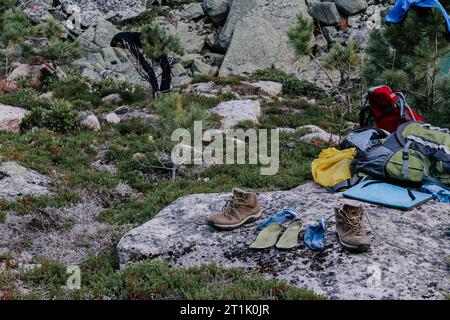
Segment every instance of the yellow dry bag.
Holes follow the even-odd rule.
[[[314,160],[311,165],[312,174],[315,182],[325,187],[333,186],[340,182],[351,178],[352,177],[350,169],[350,165],[354,158],[355,148],[340,150],[332,147],[322,151],[317,159]]]

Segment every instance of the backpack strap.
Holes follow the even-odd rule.
[[[400,108],[401,108],[400,116],[404,118],[408,121],[410,122],[414,122],[417,121],[415,117],[414,113],[408,103],[403,93],[399,92],[398,91],[397,95],[399,99]],[[405,112],[405,109],[409,110],[407,111],[409,112]]]
[[[450,186],[444,184],[439,180],[438,179],[428,175],[423,179],[423,182],[429,182],[438,186],[450,192]]]
[[[331,193],[334,193],[343,191],[344,189],[348,189],[354,186],[365,179],[365,177],[357,176],[359,175],[355,175],[349,179],[347,179],[336,184],[335,185],[326,187],[326,190]]]
[[[404,146],[403,151],[403,157],[402,172],[402,176],[405,180],[408,178],[409,168],[409,150],[412,143],[411,139],[410,141],[409,139]]]
[[[158,80],[154,69],[146,59],[139,49],[136,43],[128,41],[125,37],[122,41],[124,48],[126,48],[134,58],[131,60],[136,70],[145,80],[149,82],[152,88],[154,94],[159,91]]]
[[[373,125],[373,121],[375,120],[369,104],[368,96],[367,94],[363,96],[363,104],[361,110],[359,114],[359,123],[361,128],[367,127],[371,127]]]
[[[414,143],[422,146],[425,148],[431,149],[439,153],[440,153],[441,156],[437,156],[436,154],[431,154],[429,155],[438,160],[447,161],[450,157],[450,149],[445,145],[440,145],[434,142],[430,141],[427,140],[421,137],[413,135],[408,135],[408,136],[404,138]]]
[[[164,92],[170,91],[171,82],[172,78],[171,67],[168,56],[165,54],[160,57],[160,65],[162,69],[162,72],[161,77],[162,75],[159,91]]]
[[[383,183],[383,181],[377,180],[369,180],[368,182],[364,184],[361,188],[362,189],[370,185],[374,184]]]
[[[411,190],[409,189],[410,188],[406,189],[411,200],[414,200],[412,201],[416,200],[416,198]]]

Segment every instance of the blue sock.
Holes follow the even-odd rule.
[[[297,213],[294,211],[290,209],[284,209],[277,214],[268,218],[262,222],[258,225],[258,229],[263,229],[273,223],[280,223],[280,224],[284,222],[286,218],[290,218],[292,219],[296,217]]]
[[[312,226],[308,226],[305,233],[304,240],[305,244],[312,250],[317,251],[322,251],[324,248],[325,241],[326,223],[325,221],[322,217],[317,224]]]

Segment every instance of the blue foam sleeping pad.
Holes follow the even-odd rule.
[[[433,198],[432,195],[421,192],[415,191],[391,184],[372,180],[365,180],[344,192],[343,195],[346,198],[353,199],[374,204],[380,205],[401,210],[410,210],[416,206],[421,204]]]

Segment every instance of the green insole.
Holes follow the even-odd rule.
[[[255,249],[264,249],[269,248],[275,245],[277,241],[279,235],[283,229],[282,225],[278,223],[275,223],[271,224],[262,230],[258,235],[256,239],[250,246],[250,248]]]
[[[299,231],[300,231],[302,226],[302,222],[298,221],[295,221],[290,224],[286,230],[282,235],[279,240],[276,244],[277,249],[290,249],[294,248],[297,244]]]

